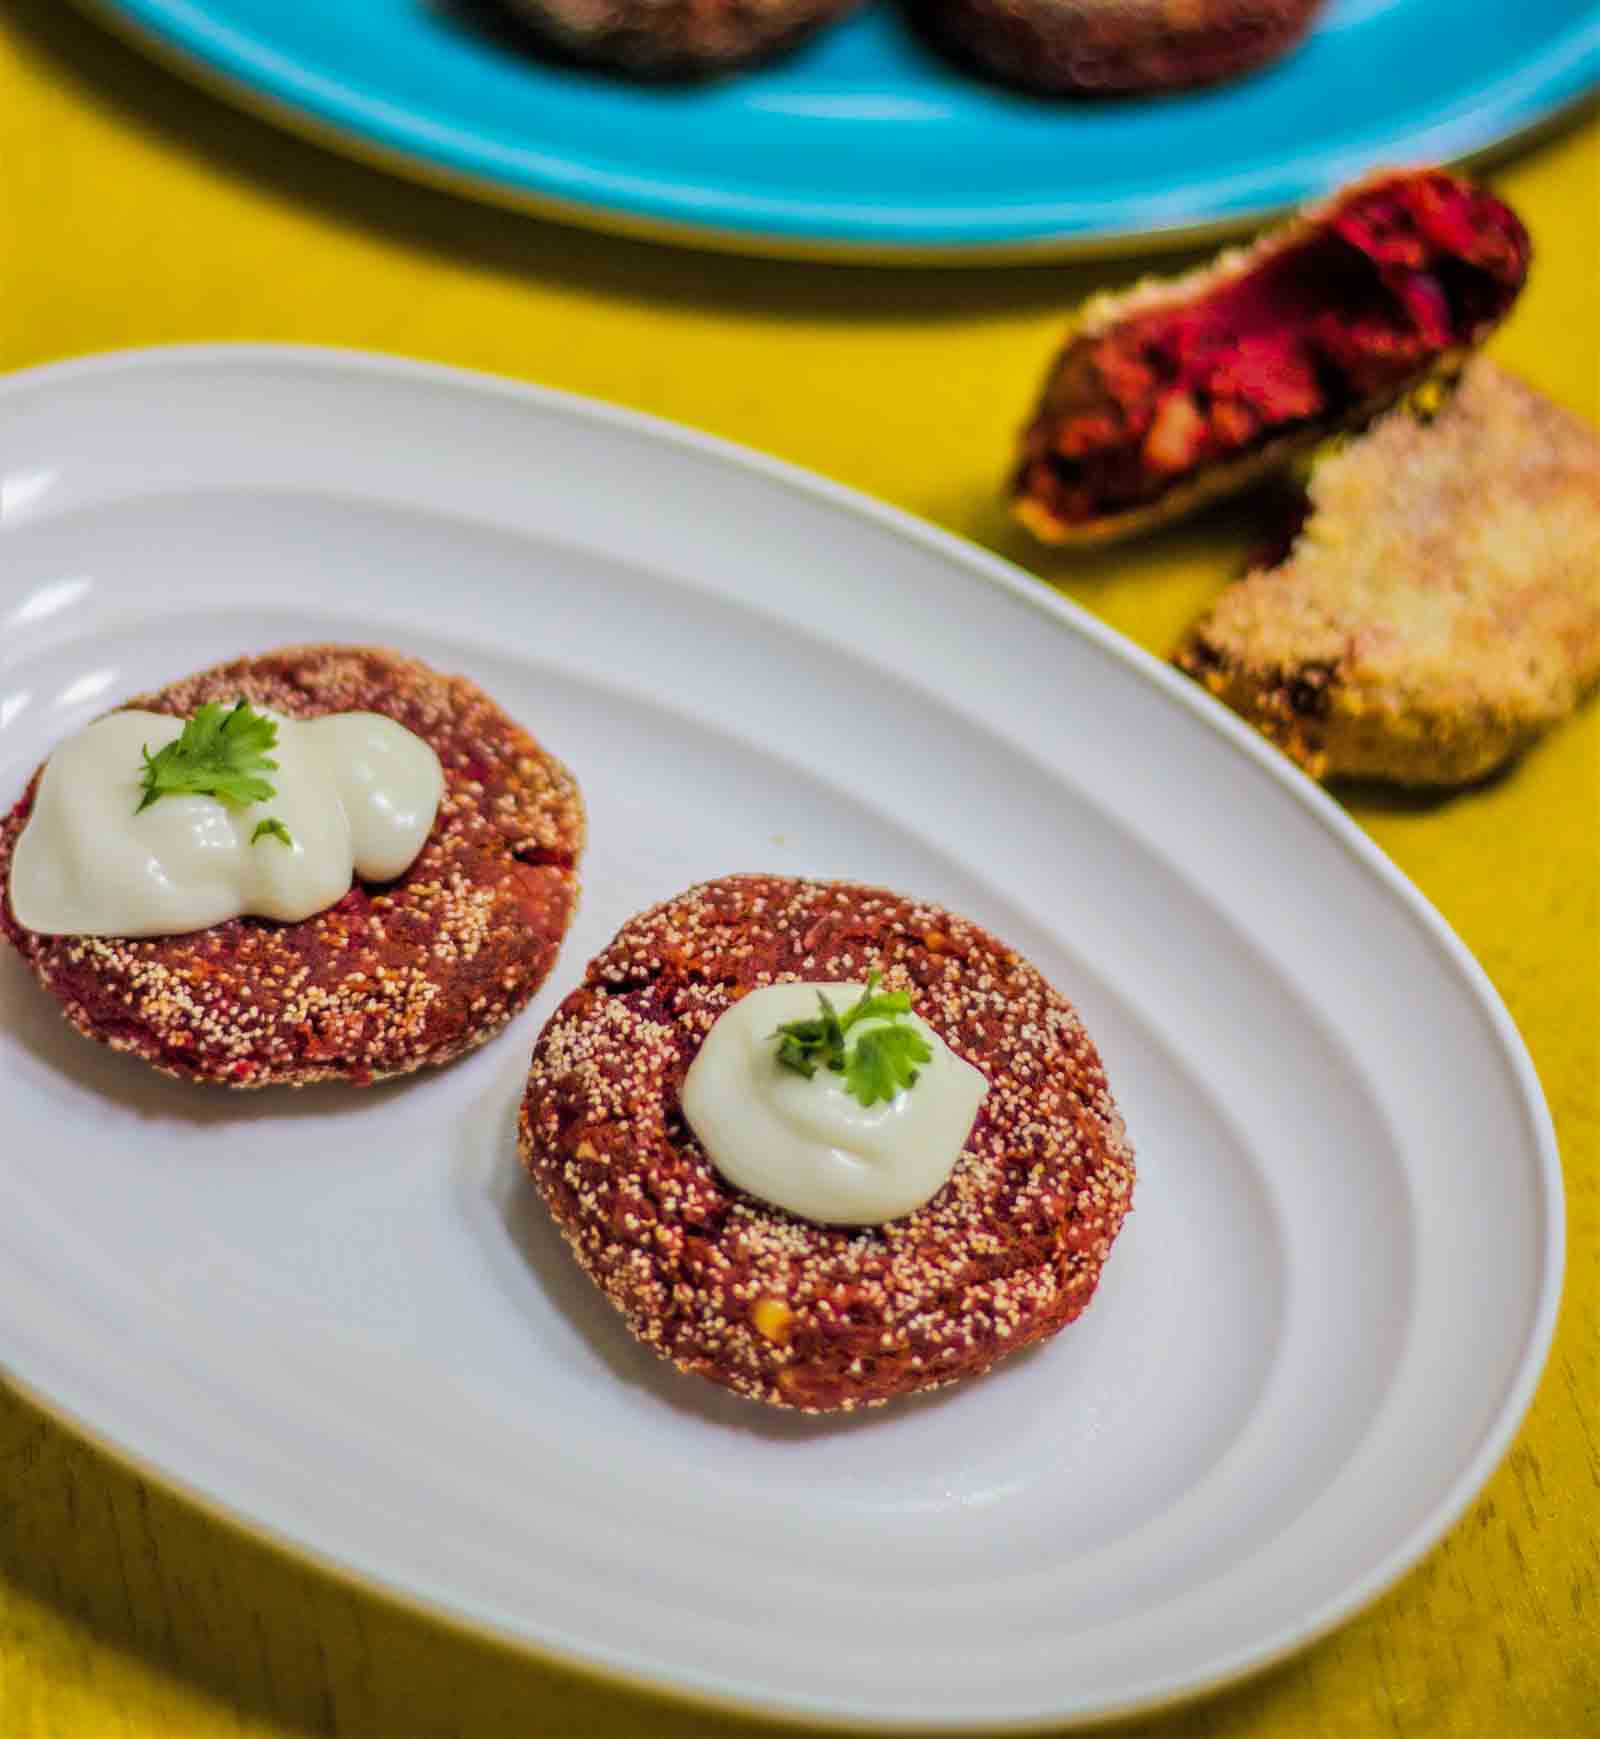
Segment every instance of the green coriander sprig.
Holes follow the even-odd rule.
[[[262,774],[277,771],[277,763],[266,756],[277,740],[277,722],[254,710],[242,699],[231,710],[218,703],[206,703],[187,721],[180,736],[152,755],[147,745],[143,747],[142,798],[135,813],[143,811],[164,796],[186,794],[211,796],[241,806],[271,798],[276,789]]]
[[[887,1102],[916,1083],[919,1066],[932,1061],[932,1051],[922,1034],[906,1019],[912,1007],[907,992],[878,992],[881,974],[873,970],[861,998],[841,1015],[824,992],[819,991],[820,1016],[780,1025],[771,1036],[779,1041],[776,1058],[779,1065],[810,1079],[820,1066],[844,1075],[847,1088],[864,1108],[880,1100]],[[866,1020],[882,1023],[858,1034],[851,1045],[847,1035]]]
[[[919,1065],[924,1065],[932,1059],[931,1047],[915,1028],[908,1025],[875,1028],[860,1035],[847,1057],[845,1068],[846,1082],[851,1092],[864,1107],[870,1107],[877,1099],[889,1103],[899,1093],[913,1087],[919,1077]]]

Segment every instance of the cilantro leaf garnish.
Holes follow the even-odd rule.
[[[880,1100],[887,1102],[916,1083],[919,1065],[932,1061],[932,1050],[917,1027],[904,1020],[912,1008],[907,992],[878,992],[881,974],[873,970],[861,998],[841,1015],[823,992],[819,991],[820,1016],[780,1025],[771,1036],[778,1040],[777,1064],[810,1079],[820,1066],[844,1075],[847,1088],[864,1108]],[[868,1021],[876,1023],[849,1043],[851,1030]]]
[[[277,817],[270,817],[259,822],[252,833],[250,842],[252,846],[264,837],[276,838],[284,845],[292,848],[293,840],[285,824]]]
[[[277,740],[277,723],[240,700],[232,709],[216,703],[205,703],[185,725],[181,735],[152,755],[147,745],[143,748],[142,797],[137,814],[164,796],[186,794],[211,796],[240,806],[272,798],[276,789],[262,774],[277,771],[277,763],[266,756]]]
[[[861,1034],[847,1058],[845,1072],[847,1085],[860,1104],[869,1108],[878,1098],[889,1103],[900,1093],[915,1085],[919,1075],[918,1065],[931,1061],[933,1051],[914,1026],[881,1026]]]

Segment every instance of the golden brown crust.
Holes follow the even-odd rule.
[[[551,968],[575,907],[585,820],[576,786],[567,771],[472,683],[380,647],[298,646],[229,662],[126,704],[187,718],[203,703],[245,699],[298,719],[357,709],[384,713],[428,741],[440,758],[446,785],[434,826],[414,864],[390,884],[355,884],[338,904],[297,924],[245,917],[183,935],[137,938],[40,935],[18,925],[7,898],[0,902],[0,928],[78,1030],[178,1078],[246,1088],[339,1079],[361,1084],[449,1060],[490,1037],[529,999]],[[6,886],[12,852],[31,811],[38,773],[0,828],[0,887]]]
[[[1013,513],[1041,542],[1083,548],[1107,544],[1181,519],[1208,502],[1236,494],[1310,451],[1331,434],[1360,427],[1427,377],[1453,377],[1512,305],[1526,267],[1526,237],[1513,213],[1466,183],[1438,172],[1382,169],[1309,206],[1249,244],[1224,251],[1211,261],[1171,279],[1146,278],[1125,290],[1097,293],[1070,320],[1022,437],[1011,483]],[[1520,239],[1525,253],[1499,311],[1470,319],[1460,341],[1431,349],[1375,389],[1357,393],[1347,401],[1263,429],[1238,453],[1173,468],[1154,497],[1103,509],[1083,518],[1070,518],[1053,502],[1050,477],[1061,429],[1101,390],[1095,348],[1107,337],[1156,316],[1181,318],[1240,289],[1330,230],[1332,223],[1371,195],[1425,184],[1486,201]]]
[[[1199,86],[1246,74],[1284,55],[1303,37],[1324,0],[933,0],[926,13],[934,32],[983,69],[1009,83],[1045,93],[1121,94]]]
[[[1070,1004],[1029,964],[975,925],[938,908],[876,888],[766,876],[736,876],[698,886],[629,921],[551,1018],[535,1047],[520,1123],[520,1152],[575,1257],[644,1343],[679,1366],[754,1399],[809,1411],[843,1410],[974,1376],[1007,1354],[1056,1332],[1086,1307],[1131,1201],[1133,1155],[1094,1046]],[[678,1097],[686,1070],[714,1022],[744,993],[776,981],[856,981],[877,968],[957,1054],[985,1074],[990,1088],[950,1180],[923,1208],[879,1227],[816,1225],[738,1190],[717,1173],[683,1118]]]
[[[1478,359],[1429,420],[1428,407],[1401,406],[1316,465],[1310,485],[1311,513],[1287,560],[1232,585],[1175,652],[1175,662],[1274,741],[1314,777],[1370,777],[1416,786],[1450,786],[1476,780],[1508,760],[1572,710],[1600,678],[1600,441],[1587,426],[1487,360]]]

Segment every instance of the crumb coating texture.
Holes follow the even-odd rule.
[[[1006,1354],[1053,1334],[1086,1308],[1131,1202],[1134,1157],[1097,1053],[1074,1010],[1027,962],[976,926],[934,906],[855,884],[740,875],[695,887],[629,921],[550,1020],[536,1046],[520,1121],[521,1153],[575,1256],[643,1342],[678,1365],[755,1400],[815,1412],[854,1408],[981,1373]],[[861,981],[877,969],[955,1053],[984,1072],[990,1088],[951,1179],[925,1207],[877,1228],[822,1227],[755,1199],[722,1180],[683,1119],[678,1096],[687,1068],[716,1020],[743,994],[779,981]]]
[[[1367,777],[1420,786],[1459,784],[1484,776],[1571,712],[1600,679],[1600,440],[1587,426],[1486,359],[1478,359],[1435,413],[1405,405],[1316,464],[1310,484],[1310,515],[1286,562],[1237,581],[1179,645],[1175,661],[1317,777]]]
[[[339,1078],[361,1084],[448,1060],[493,1035],[532,995],[551,969],[575,906],[585,817],[571,776],[474,684],[384,649],[326,645],[289,648],[224,664],[128,702],[128,706],[187,718],[206,702],[249,701],[301,720],[355,709],[385,714],[427,741],[439,756],[446,782],[437,818],[419,856],[401,878],[386,884],[357,883],[333,908],[294,924],[244,916],[191,934],[137,939],[38,935],[18,925],[7,898],[0,912],[4,933],[78,1030],[180,1078],[247,1088]],[[10,856],[31,811],[38,772],[0,829],[0,882],[9,887]]]

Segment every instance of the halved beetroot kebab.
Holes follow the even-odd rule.
[[[1507,314],[1527,275],[1531,243],[1516,213],[1490,193],[1438,170],[1377,174],[1198,271],[1092,299],[1076,321],[1047,378],[1035,416],[1024,432],[1013,487],[1016,516],[1038,537],[1053,543],[1106,541],[1178,517],[1202,502],[1239,489],[1339,429],[1359,426],[1431,374],[1454,372]]]

